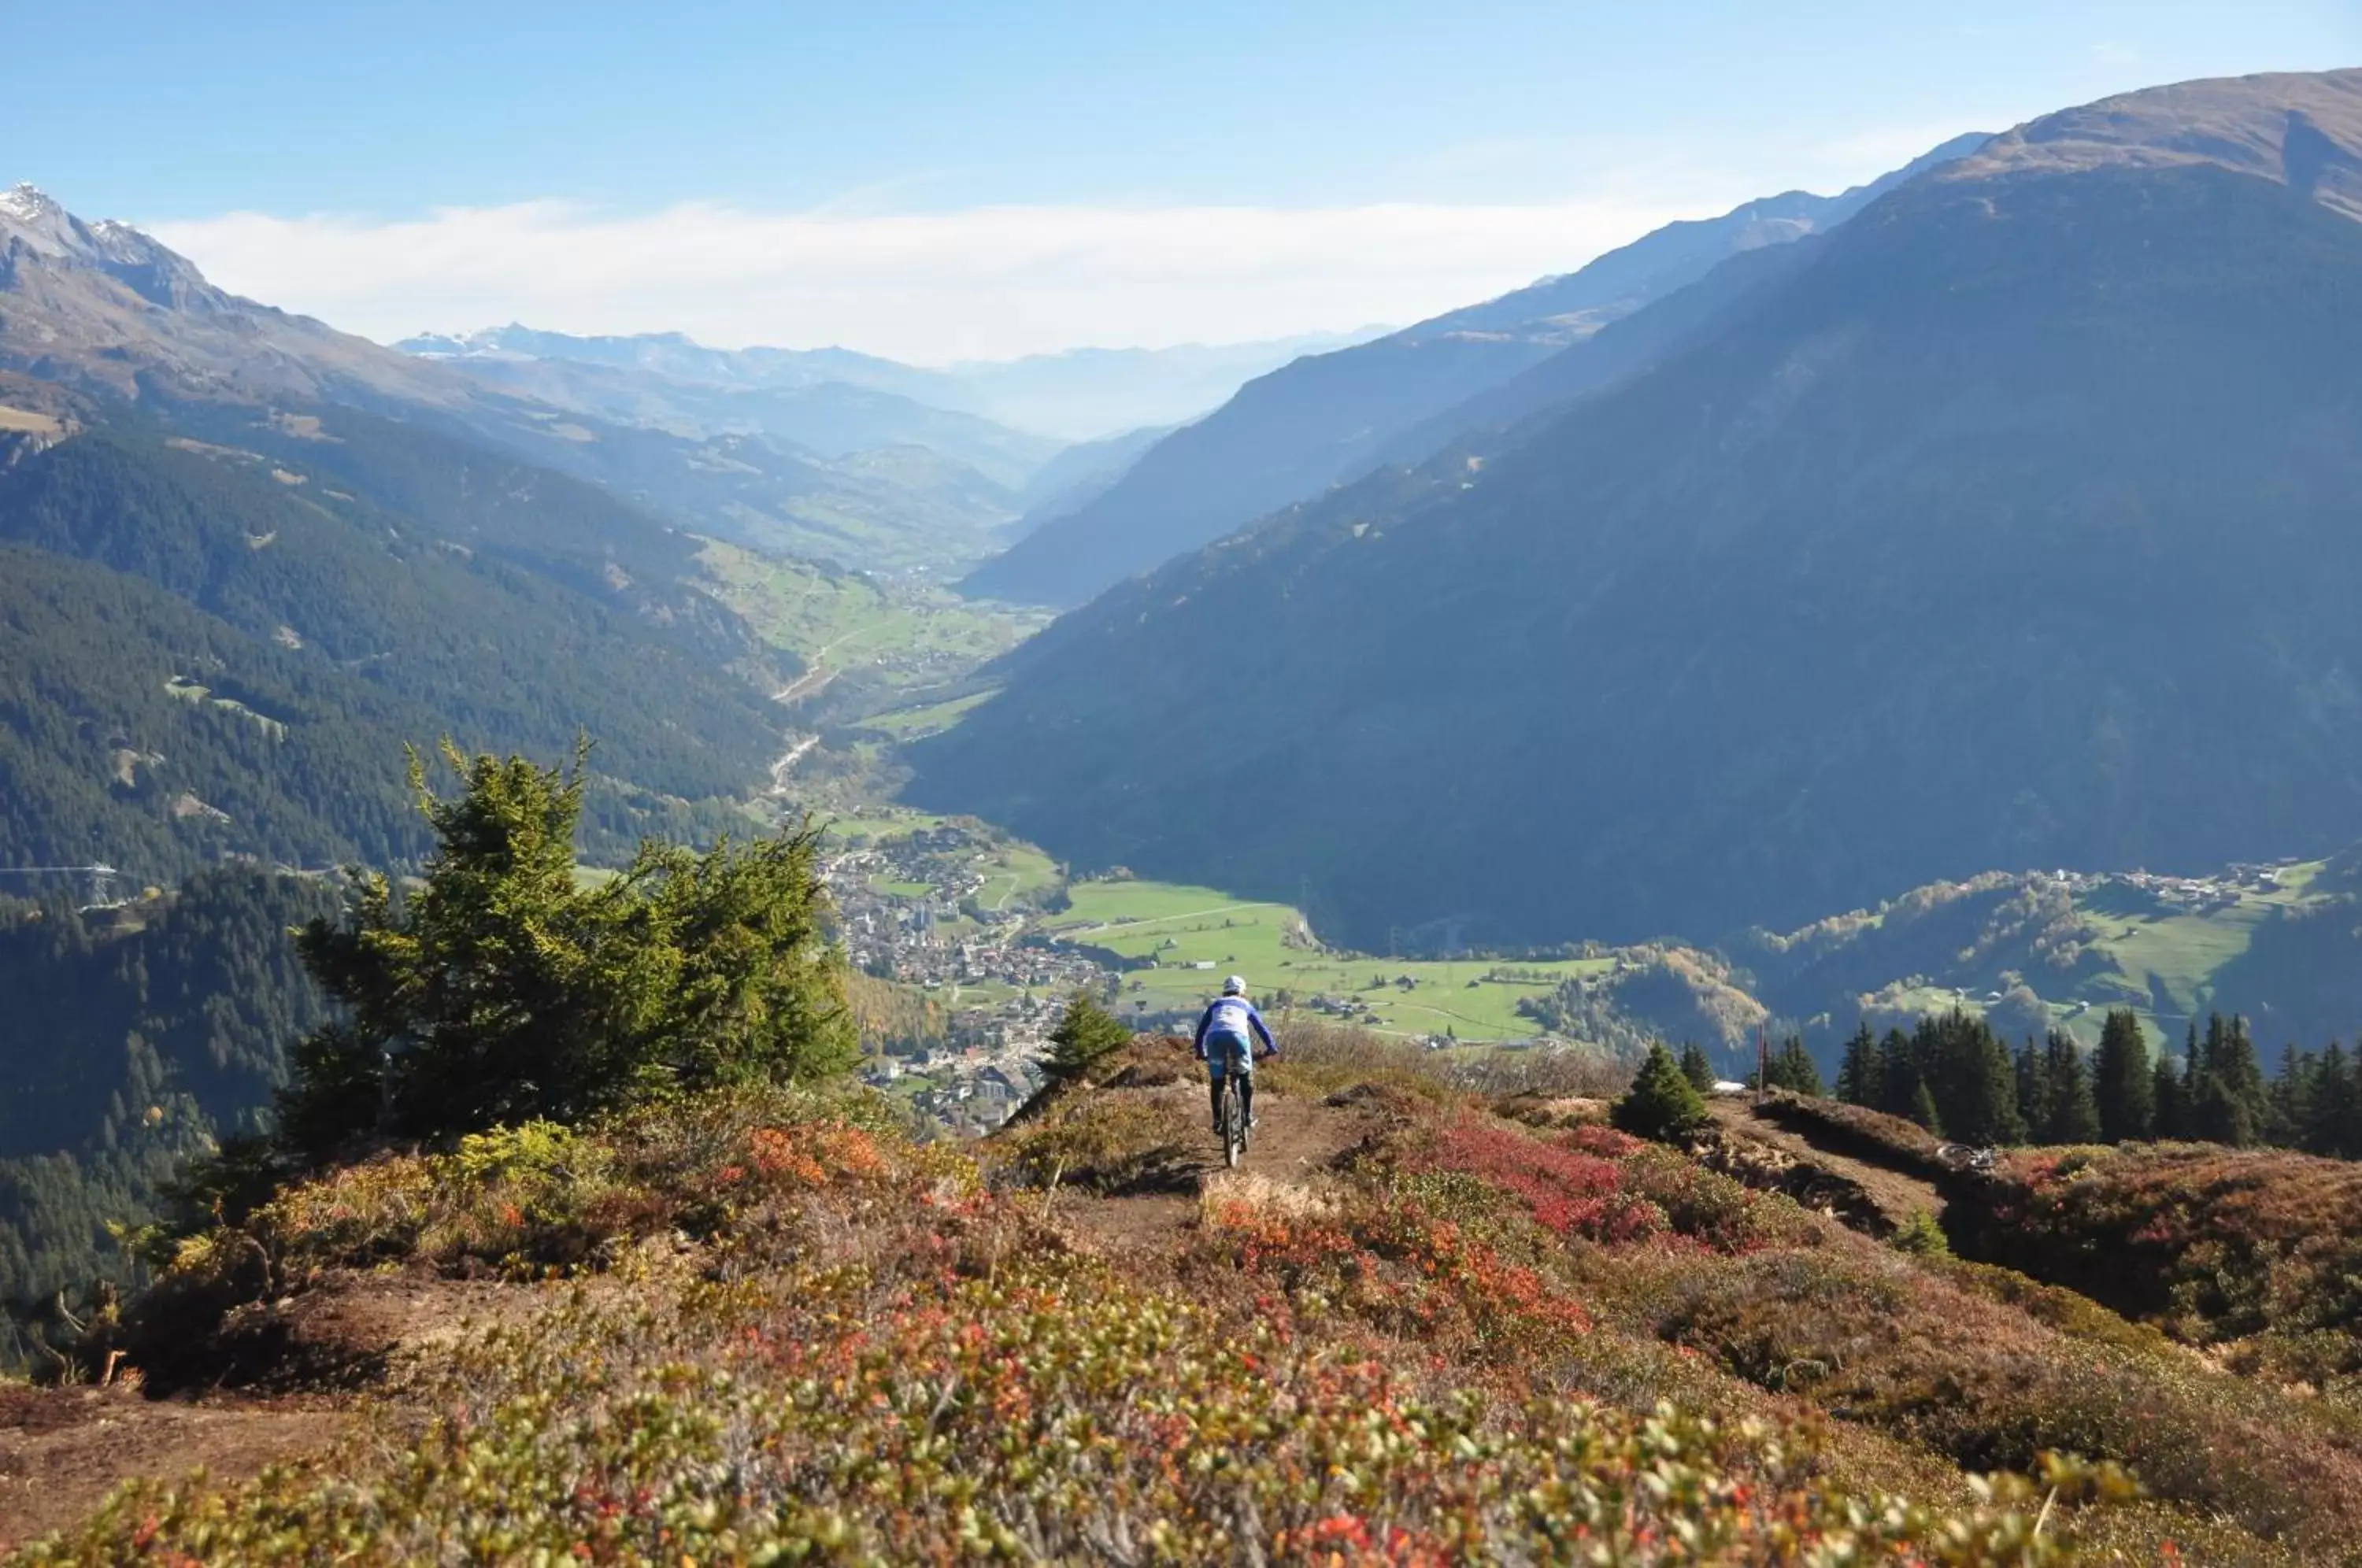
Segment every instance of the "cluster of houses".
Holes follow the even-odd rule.
[[[2235,864],[2211,877],[2193,877],[2153,874],[2145,871],[2098,874],[2055,871],[2051,878],[2073,893],[2086,893],[2113,883],[2135,888],[2166,904],[2198,914],[2235,907],[2246,894],[2279,891],[2284,868],[2296,863],[2290,858],[2273,865]]]
[[[976,1135],[998,1128],[1041,1087],[1049,1035],[1072,992],[1104,982],[1103,967],[1086,955],[1026,939],[1024,911],[980,907],[991,843],[968,828],[948,824],[844,850],[827,859],[821,871],[834,900],[847,956],[865,972],[918,988],[942,1005],[945,1013],[941,1043],[897,1055],[894,1043],[867,1069],[869,1082],[907,1099],[918,1112],[948,1133]]]

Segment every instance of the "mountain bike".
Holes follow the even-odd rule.
[[[1220,1116],[1226,1164],[1229,1167],[1236,1168],[1246,1151],[1252,1132],[1239,1090],[1242,1076],[1234,1071],[1224,1075]]]
[[[1947,1143],[1939,1145],[1937,1152],[1938,1159],[1953,1169],[1989,1173],[1997,1168],[2000,1151],[1992,1147],[1974,1148],[1955,1143]]]

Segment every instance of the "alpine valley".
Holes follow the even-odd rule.
[[[29,184],[0,195],[0,1552],[28,1563],[258,1562],[2362,1562],[2362,69],[2184,82],[1959,136],[1837,195],[1789,191],[1683,223],[1409,326],[918,366],[853,350],[451,322],[385,345],[228,292],[137,227],[83,219]],[[1215,988],[1253,994],[1281,1047],[1250,1084],[1207,1077],[1186,1038]]]
[[[1075,860],[1306,902],[1324,931],[1367,944],[1396,927],[1507,944],[1794,925],[1907,885],[2009,867],[2193,868],[2336,849],[2362,823],[2362,72],[2160,88],[2041,119],[1904,179],[1828,231],[1742,252],[1526,370],[1579,391],[1461,432],[1436,456],[1329,491],[1111,589],[1000,662],[1000,693],[917,751],[916,801],[989,816]],[[1098,513],[1216,415],[1160,445],[1070,524]]]

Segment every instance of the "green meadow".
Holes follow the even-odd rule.
[[[1428,961],[1342,955],[1314,946],[1300,913],[1289,905],[1238,900],[1210,889],[1148,881],[1076,883],[1069,889],[1073,906],[1038,927],[1067,940],[1156,964],[1124,975],[1124,1001],[1147,1003],[1151,1011],[1187,1007],[1213,994],[1227,973],[1242,974],[1259,1002],[1271,1007],[1286,993],[1300,1010],[1317,995],[1352,1001],[1380,1030],[1418,1036],[1451,1034],[1471,1041],[1529,1038],[1538,1029],[1516,1011],[1518,999],[1547,992],[1570,975],[1607,973],[1616,964],[1612,957],[1501,966],[1491,960]]]

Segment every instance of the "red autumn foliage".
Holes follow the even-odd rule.
[[[1651,1201],[1625,1190],[1620,1167],[1613,1158],[1585,1150],[1603,1146],[1588,1128],[1560,1143],[1543,1142],[1497,1121],[1464,1116],[1448,1127],[1412,1168],[1446,1171],[1473,1176],[1519,1198],[1538,1222],[1560,1236],[1580,1236],[1601,1242],[1624,1243],[1647,1239],[1665,1229],[1664,1214]],[[1637,1149],[1637,1140],[1621,1140]]]

